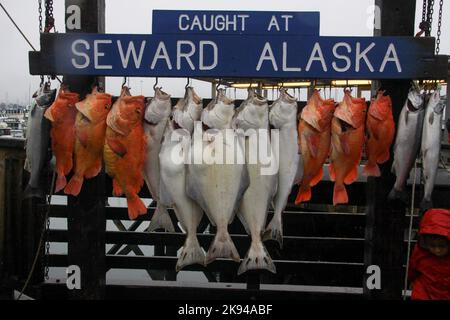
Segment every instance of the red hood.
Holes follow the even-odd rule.
[[[433,234],[440,235],[446,237],[450,240],[450,210],[444,209],[429,209],[425,214],[420,223],[420,227],[419,234]]]

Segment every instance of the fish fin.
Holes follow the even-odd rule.
[[[44,113],[44,117],[51,121],[52,122],[54,122],[54,118],[52,113],[52,109],[51,108],[47,108],[45,112]]]
[[[274,215],[265,230],[262,237],[264,242],[265,241],[270,240],[274,240],[278,242],[280,249],[283,247],[283,233],[282,218],[280,214],[278,219],[276,215]]]
[[[377,161],[377,163],[381,164],[384,163],[389,160],[390,156],[390,152],[388,148],[385,152],[378,156]]]
[[[432,208],[433,206],[433,202],[430,200],[426,200],[428,199],[423,198],[421,202],[420,207],[421,211],[424,212]]]
[[[322,180],[323,174],[323,167],[321,167],[318,172],[311,180],[309,184],[311,187],[316,185]]]
[[[393,187],[388,196],[388,199],[391,200],[399,200],[403,202],[404,203],[408,203],[408,196],[406,192],[404,191],[400,191],[395,189],[395,187]]]
[[[123,190],[122,187],[121,187],[116,179],[113,179],[113,195],[116,197],[121,196],[123,194]]]
[[[357,180],[358,176],[358,171],[359,165],[357,165],[352,168],[352,169],[347,175],[344,180],[344,183],[348,185],[351,184]]]
[[[318,135],[314,135],[314,134],[310,136],[309,139],[306,139],[309,151],[310,151],[312,157],[315,158],[317,157],[318,150],[318,146],[320,142],[320,138]]]
[[[145,205],[141,199],[136,195],[131,195],[133,196],[127,196],[127,201],[129,218],[132,220],[136,219],[139,215],[142,215],[147,213],[147,209]]]
[[[311,200],[312,193],[311,192],[311,186],[309,185],[304,185],[302,184],[298,192],[297,196],[295,200],[295,204],[297,205],[301,203],[302,202]]]
[[[240,257],[238,252],[228,232],[217,232],[215,237],[206,255],[205,263],[206,265],[212,262],[218,258],[230,258],[236,262],[240,262]]]
[[[81,145],[85,148],[87,147],[88,138],[88,134],[87,134],[86,130],[75,130],[76,136]]]
[[[244,273],[249,270],[259,270],[264,269],[276,274],[276,268],[266,248],[263,243],[255,244],[252,243],[245,257],[241,263],[238,270],[238,275]]]
[[[83,176],[75,175],[74,174],[67,184],[64,189],[64,193],[69,195],[78,196],[79,192],[80,193],[83,183]]]
[[[98,161],[95,165],[85,171],[84,176],[85,177],[89,179],[90,178],[96,177],[100,172],[101,170],[101,161]]]
[[[123,157],[127,152],[127,148],[122,142],[117,139],[106,139],[106,141],[108,145],[114,153],[115,153],[121,157]]]
[[[434,112],[431,112],[431,113],[428,120],[430,125],[432,125],[434,121]]]
[[[348,203],[348,197],[345,186],[342,184],[343,185],[339,185],[335,183],[334,187],[333,198],[333,204],[334,206],[338,204],[344,204]]]
[[[149,226],[147,230],[148,232],[154,231],[158,229],[163,229],[167,231],[168,232],[175,232],[175,229],[173,223],[165,205],[162,205],[164,204],[158,202],[152,218],[150,222]]]
[[[57,176],[55,187],[55,193],[61,191],[66,186],[67,182],[65,175],[59,174]]]
[[[34,188],[32,187],[28,184],[23,193],[23,199],[34,198],[38,198],[43,199],[45,198],[45,194],[44,190],[40,187],[38,188]]]
[[[196,264],[205,265],[205,253],[199,243],[197,238],[195,237],[192,239],[187,238],[183,246],[182,251],[176,265],[176,271],[179,272],[183,268],[189,265]]]
[[[379,177],[381,174],[379,167],[376,163],[371,163],[367,162],[364,167],[363,171],[363,175],[366,176],[370,176]]]
[[[333,163],[330,163],[329,168],[329,172],[330,180],[334,182],[335,181],[336,175]]]

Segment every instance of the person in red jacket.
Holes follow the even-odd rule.
[[[410,260],[408,276],[410,282],[412,286],[412,300],[450,300],[450,210],[442,209],[429,209],[424,215],[420,223],[419,234],[419,240],[415,247]]]

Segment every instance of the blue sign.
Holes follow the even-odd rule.
[[[41,34],[42,55],[49,64],[44,69],[55,74],[112,76],[132,76],[240,78],[355,79],[392,79],[428,78],[427,71],[434,54],[434,38],[392,37],[329,37],[307,36],[277,36],[191,35],[145,35],[68,33],[70,34]]]
[[[320,23],[320,12],[280,12],[246,11],[194,11],[186,10],[182,11],[168,10],[153,10],[152,31],[153,34],[233,34],[259,35],[263,34],[270,35],[319,35]]]

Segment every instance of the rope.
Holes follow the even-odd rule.
[[[411,206],[410,217],[408,235],[408,247],[407,251],[406,268],[405,276],[404,280],[404,284],[403,299],[406,300],[406,294],[408,282],[409,265],[411,246],[411,236],[412,232],[413,216],[414,211],[415,195],[416,180],[417,172],[417,159],[415,160],[414,169],[414,173],[413,184],[412,193]]]
[[[3,10],[8,17],[16,28],[34,51],[37,51],[26,36],[25,35],[19,27],[3,5],[1,2],[0,5]]]
[[[28,286],[35,269],[40,253],[43,242],[44,237],[46,230],[47,222],[49,218],[49,215],[51,207],[51,198],[53,194],[53,191],[56,178],[56,171],[53,171],[52,181],[51,182],[50,193],[47,199],[47,209],[44,218],[44,225],[42,229],[38,246],[35,255],[34,260],[26,281],[19,295],[16,300],[20,300],[21,297]]]
[[[19,32],[29,45],[33,50],[33,51],[37,51],[36,49],[29,40],[19,27],[11,16],[3,5],[4,4],[0,3],[0,6],[8,17]],[[62,83],[62,82],[58,77],[54,77],[60,82],[58,83]]]

